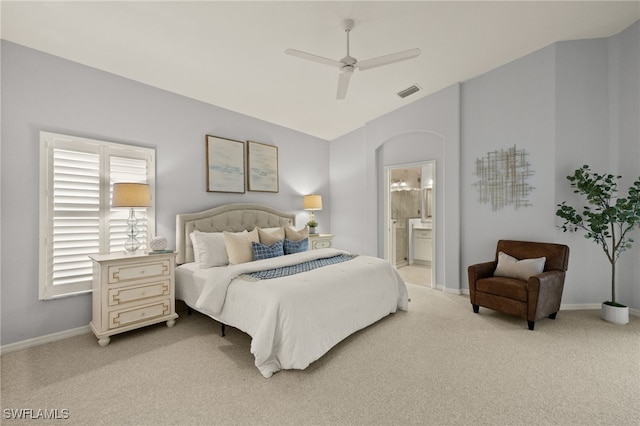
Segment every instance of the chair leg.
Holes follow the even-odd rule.
[[[536,321],[526,321],[528,322],[528,326],[529,330],[533,331],[534,330],[535,322]]]
[[[475,313],[479,313],[479,305],[472,304],[474,314]]]
[[[557,313],[558,312],[555,312],[551,314],[547,317],[550,319],[556,319]]]

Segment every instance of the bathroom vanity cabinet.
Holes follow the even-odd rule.
[[[432,229],[414,227],[412,232],[413,236],[414,259],[414,263],[429,266],[431,265],[432,255]]]

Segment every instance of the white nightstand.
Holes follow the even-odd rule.
[[[333,241],[334,234],[309,234],[309,249],[312,250],[325,248],[329,248],[333,246]]]
[[[175,312],[174,283],[175,253],[155,254],[139,253],[134,254],[114,253],[106,255],[94,255],[89,257],[93,260],[93,274],[92,319],[90,327],[98,339],[100,346],[107,346],[112,335],[165,321],[168,327],[173,327],[178,316]]]

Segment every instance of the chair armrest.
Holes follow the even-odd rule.
[[[529,278],[527,286],[529,305],[529,313],[535,313],[535,317],[529,319],[536,320],[558,311],[560,307],[566,272],[558,270],[550,270]]]
[[[491,261],[487,262],[475,264],[468,267],[469,280],[470,286],[472,281],[475,283],[476,280],[493,276],[493,274],[497,265],[497,261]]]
[[[497,263],[497,261],[491,261],[487,262],[475,264],[468,267],[468,275],[470,298],[472,304],[476,304],[475,300],[476,281],[483,278],[487,278],[493,276]]]

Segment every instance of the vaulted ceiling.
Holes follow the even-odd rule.
[[[560,40],[606,37],[619,32],[640,18],[640,2],[524,1],[407,1],[324,1],[228,1],[120,1],[24,2],[2,1],[2,38],[147,84],[329,140],[363,126],[366,122],[417,99],[456,83],[467,80]],[[350,36],[350,55],[362,60],[413,48],[421,49],[420,57],[374,69],[354,72],[345,100],[335,100],[339,69],[284,54],[285,49],[292,48],[339,61],[346,55],[346,37],[340,23],[348,17],[356,22]],[[403,100],[396,93],[415,84],[422,89]]]

